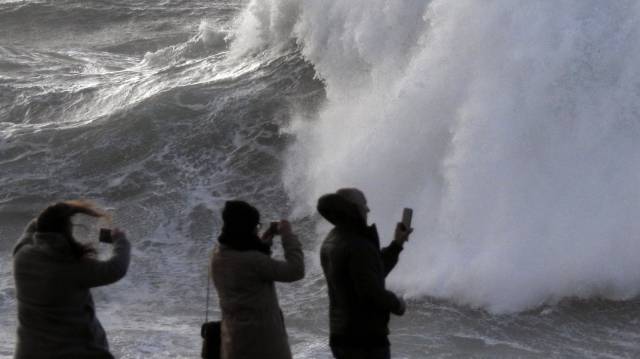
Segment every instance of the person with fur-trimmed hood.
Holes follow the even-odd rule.
[[[71,218],[78,214],[104,218],[105,213],[84,201],[65,201],[48,206],[36,219],[31,221],[13,251],[13,271],[16,289],[18,313],[17,341],[14,359],[62,358],[85,358],[108,359],[114,358],[109,350],[106,334],[96,315],[90,288],[111,284],[124,277],[128,268],[130,257],[130,245],[124,233],[117,229],[111,230],[113,254],[109,260],[97,260],[95,248],[77,241],[73,235]]]
[[[360,190],[353,188],[345,188],[333,193],[322,196],[318,201],[317,209],[322,216],[334,225],[321,246],[321,263],[328,287],[330,316],[330,347],[335,359],[390,359],[390,349],[388,325],[390,314],[403,315],[406,309],[404,300],[385,288],[385,278],[398,262],[399,255],[412,230],[399,223],[396,228],[394,239],[389,246],[381,250],[376,225],[367,226],[367,215],[369,210],[365,196]]]

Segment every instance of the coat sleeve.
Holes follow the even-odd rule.
[[[400,315],[402,312],[402,304],[396,295],[392,292],[385,289],[384,282],[384,278],[385,274],[378,249],[371,245],[363,244],[355,247],[355,252],[350,256],[349,265],[349,273],[352,280],[357,295],[361,303],[367,303],[378,309]]]
[[[107,285],[117,281],[125,276],[130,262],[130,242],[124,237],[118,239],[114,242],[113,253],[112,257],[107,260],[98,260],[94,258],[86,258],[82,259],[74,271],[74,275],[80,287],[90,288]]]
[[[393,269],[398,262],[400,253],[404,248],[393,240],[389,245],[381,250],[381,254],[384,270],[384,276],[386,277]]]
[[[256,259],[255,264],[255,268],[260,278],[267,281],[288,282],[293,282],[301,279],[305,276],[304,257],[300,242],[295,235],[282,236],[282,244],[284,251],[285,260],[277,260],[265,255],[260,254]]]
[[[13,249],[13,255],[15,256],[18,251],[25,245],[34,243],[33,242],[33,236],[36,231],[36,221],[34,218],[27,226],[24,231],[24,232],[17,242]]]

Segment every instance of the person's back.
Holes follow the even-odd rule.
[[[340,230],[334,228],[327,236],[321,246],[320,253],[321,265],[326,278],[330,303],[330,332],[333,334],[346,335],[351,331],[357,332],[357,329],[349,330],[359,323],[351,323],[350,314],[357,310],[357,302],[352,299],[357,296],[352,285],[350,276],[345,275],[349,270],[349,260],[353,252],[350,241],[342,240],[348,233],[340,233]]]
[[[279,305],[274,282],[291,282],[301,279],[304,275],[303,253],[299,242],[286,221],[281,221],[279,226],[285,260],[271,259],[269,246],[262,244],[254,232],[259,220],[259,213],[254,208],[242,201],[229,201],[225,207],[223,214],[225,225],[219,239],[220,243],[213,253],[211,268],[212,276],[218,295],[222,314],[221,333],[221,358],[226,359],[242,358],[247,359],[255,358],[288,359],[292,357],[288,342],[283,316]]]
[[[104,330],[96,319],[92,298],[88,288],[80,287],[69,275],[78,270],[72,258],[63,256],[52,250],[45,243],[52,239],[47,236],[36,235],[35,244],[24,246],[14,257],[14,275],[16,279],[16,294],[18,301],[18,337],[19,343],[15,358],[30,357],[27,353],[38,354],[38,357],[47,357],[52,352],[61,357],[65,355],[93,355],[100,354],[107,358],[111,357],[109,353]],[[87,346],[87,351],[79,351],[78,346]]]
[[[35,223],[32,222],[14,250],[13,266],[18,310],[17,344],[15,354],[16,359],[31,358],[111,358],[105,332],[95,315],[95,310],[90,288],[115,282],[124,276],[127,270],[129,259],[129,243],[121,232],[115,232],[114,255],[109,261],[99,261],[90,257],[78,257],[68,239],[63,234],[35,231]]]
[[[255,263],[263,261],[262,257],[267,255],[256,252],[240,252],[229,248],[219,247],[214,252],[212,264],[213,279],[218,293],[221,310],[223,314],[224,336],[226,352],[225,358],[274,358],[291,357],[285,328],[276,293],[274,282],[263,277]],[[247,338],[252,338],[254,345],[247,345]]]

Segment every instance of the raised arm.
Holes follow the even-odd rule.
[[[402,245],[396,242],[397,241],[392,241],[389,245],[381,250],[381,255],[383,264],[384,276],[386,277],[393,269],[397,263],[399,259],[399,254],[403,249]]]
[[[112,257],[104,261],[93,258],[83,258],[71,275],[75,276],[79,286],[88,288],[106,285],[116,282],[125,276],[130,262],[130,244],[124,233],[118,230],[114,230],[112,235],[113,239],[113,253]]]
[[[284,220],[280,222],[280,234],[282,238],[282,243],[285,260],[277,260],[265,255],[261,255],[256,258],[255,264],[255,268],[258,274],[262,279],[267,280],[281,282],[293,282],[303,278],[305,274],[304,261],[304,257],[301,245],[296,236],[292,233],[290,224]]]
[[[395,230],[394,234],[394,238],[389,245],[381,250],[381,253],[385,277],[388,275],[398,262],[400,253],[403,249],[404,244],[408,239],[413,230],[412,228],[406,228],[402,223],[398,223]]]

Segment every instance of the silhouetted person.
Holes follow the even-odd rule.
[[[218,295],[222,312],[221,335],[221,358],[226,359],[240,358],[245,359],[288,359],[292,357],[282,314],[279,305],[274,282],[293,282],[304,278],[304,267],[303,254],[300,243],[292,232],[289,222],[285,220],[279,222],[276,229],[268,231],[261,239],[258,235],[260,220],[259,212],[253,206],[241,201],[227,201],[222,213],[223,223],[222,232],[218,238],[219,244],[213,253],[211,269],[213,279]],[[275,233],[281,235],[285,261],[271,259],[270,241]]]
[[[321,215],[335,226],[328,234],[321,247],[321,263],[328,286],[330,306],[330,346],[335,359],[390,359],[390,344],[388,340],[388,325],[390,314],[403,315],[405,310],[405,302],[393,293],[385,289],[385,278],[397,263],[399,255],[411,231],[399,222],[395,232],[395,237],[389,246],[381,250],[376,225],[367,226],[367,214],[369,210],[364,194],[355,188],[340,189],[335,193],[322,196],[318,202],[317,208]]]
[[[13,273],[15,281],[18,313],[17,344],[15,354],[15,359],[58,358],[113,358],[109,351],[106,335],[96,316],[90,288],[114,283],[125,276],[129,264],[130,246],[123,231],[115,229],[111,231],[113,242],[113,256],[107,261],[98,260],[92,247],[77,242],[72,233],[72,217],[78,213],[101,218],[103,213],[86,203],[75,201],[57,203],[48,207],[34,220],[30,222],[14,249]]]

